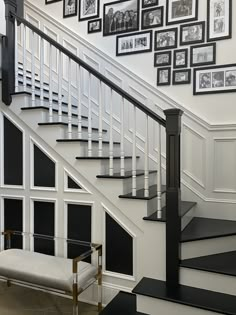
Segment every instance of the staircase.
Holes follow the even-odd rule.
[[[157,115],[138,101],[52,40],[25,20],[13,14],[16,20],[23,25],[23,32],[28,28],[32,31],[32,37],[39,36],[40,40],[50,43],[49,55],[52,62],[52,46],[58,49],[60,62],[63,53],[69,58],[68,90],[63,87],[60,67],[58,79],[53,75],[52,67],[46,68],[42,60],[44,55],[42,46],[40,73],[36,73],[33,47],[30,63],[26,61],[25,44],[16,51],[14,75],[14,92],[9,96],[4,88],[2,93],[6,104],[11,97],[13,99],[9,108],[2,104],[1,111],[10,115],[24,124],[59,156],[78,173],[89,182],[101,199],[111,203],[131,222],[141,231],[137,247],[136,259],[137,277],[130,293],[120,292],[105,308],[100,314],[107,315],[124,314],[128,315],[189,314],[236,314],[236,247],[236,221],[213,219],[195,216],[195,202],[181,200],[180,183],[180,111],[176,110],[165,111],[166,119]],[[91,76],[99,80],[99,101],[98,116],[94,116],[91,94]],[[150,158],[154,151],[149,141],[151,135],[149,122],[151,118],[158,126],[158,151],[156,159]],[[146,131],[145,148],[140,148],[137,138],[137,111],[141,111]],[[133,114],[132,139],[126,140],[125,105],[132,106]],[[81,94],[82,70],[88,73],[88,103],[85,107],[80,101]],[[121,106],[121,128],[118,133],[114,120],[112,102],[119,97]],[[105,115],[103,108],[105,84],[109,88],[110,98],[110,106],[109,121]],[[163,126],[166,130],[167,147],[166,154],[166,182],[162,166]],[[75,68],[78,81],[77,91],[70,83],[71,76]],[[17,31],[15,40],[17,43]],[[76,64],[72,67],[72,61]]]

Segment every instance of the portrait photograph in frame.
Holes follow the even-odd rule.
[[[163,86],[170,85],[171,81],[171,67],[161,67],[163,68],[158,68],[157,71],[157,86]]]
[[[104,4],[103,15],[103,36],[126,33],[140,30],[139,29],[139,0],[123,0],[121,1],[117,1]]]
[[[143,29],[147,29],[152,28],[159,27],[163,26],[163,10],[164,10],[163,6],[159,7],[156,7],[143,10],[142,11],[141,28]]]
[[[163,66],[167,66],[171,65],[172,55],[172,51],[164,51],[162,52],[156,52],[154,55],[154,67]]]
[[[207,41],[211,41],[228,39],[232,38],[232,0],[207,0]]]
[[[100,16],[99,15],[100,1],[101,0],[79,0],[79,16],[78,20],[81,21],[87,20],[89,19],[93,19]]]
[[[116,41],[116,56],[119,56],[133,54],[148,52],[152,51],[152,31],[147,31],[143,32],[138,32],[125,35],[121,35],[117,36]]]
[[[157,31],[155,31],[155,35],[154,46],[155,51],[160,50],[164,50],[168,49],[175,48],[177,47],[178,35],[178,28],[172,28],[163,30]]]
[[[190,47],[190,66],[193,67],[208,65],[215,64],[216,62],[216,43],[209,43],[205,44],[193,46]]]
[[[186,84],[190,84],[191,82],[191,69],[185,69],[181,70],[174,70],[173,73],[173,77],[172,84],[175,85]]]
[[[174,56],[173,67],[177,69],[178,68],[184,68],[188,67],[188,49],[177,49],[179,50],[174,50]]]
[[[192,23],[183,25],[180,26],[180,45],[189,45],[193,44],[202,43],[205,41],[205,22],[201,21],[201,22]]]
[[[92,33],[101,32],[102,19],[101,18],[99,19],[88,21],[88,33]]]
[[[45,3],[46,5],[49,4],[62,1],[63,0],[45,0]]]
[[[236,92],[236,64],[228,64],[224,65],[216,66],[212,66],[201,68],[194,68],[194,75],[193,94],[195,95],[208,94],[223,93]]]
[[[158,6],[159,2],[159,0],[142,0],[142,8],[146,8],[154,6]]]
[[[193,21],[198,19],[198,0],[167,0],[166,3],[166,25],[168,25],[182,23]]]
[[[72,17],[77,15],[77,0],[63,0],[63,18]]]

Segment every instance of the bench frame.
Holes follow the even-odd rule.
[[[34,289],[42,289],[49,293],[54,293],[56,292],[63,296],[68,296],[72,297],[73,305],[73,315],[78,315],[79,308],[78,305],[78,296],[97,280],[98,288],[98,312],[100,313],[102,310],[102,245],[100,244],[91,243],[91,249],[87,251],[81,255],[73,259],[72,260],[72,271],[73,277],[72,292],[68,292],[64,291],[54,290],[51,288],[37,285],[32,283],[24,282],[20,281],[16,279],[6,279],[7,285],[10,286],[12,281],[18,285],[26,285]],[[96,250],[98,254],[98,258],[97,273],[95,277],[97,279],[95,280],[83,289],[78,287],[77,277],[78,271],[78,263],[83,260],[92,255]],[[7,230],[1,233],[6,237],[6,245],[7,249],[6,250],[11,248],[11,235],[22,235],[26,233],[21,233],[10,230]]]

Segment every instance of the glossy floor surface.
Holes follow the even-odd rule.
[[[13,285],[13,286],[7,288],[6,283],[0,282],[0,314],[3,315],[72,315],[72,301],[66,298],[60,297],[46,293],[34,290]],[[79,315],[96,315],[98,314],[96,306],[90,305],[83,303],[79,303]]]

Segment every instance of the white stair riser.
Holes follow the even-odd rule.
[[[137,311],[140,312],[151,315],[205,315],[218,315],[222,313],[217,313],[215,312],[202,309],[186,305],[167,301],[165,300],[157,299],[138,295],[137,298]]]
[[[182,217],[181,224],[181,230],[183,231],[192,220],[195,216],[195,207],[196,206],[192,207],[190,211],[189,211]]]
[[[199,270],[192,269],[181,267],[180,272],[180,283],[185,285],[204,289],[212,291],[219,292],[236,296],[236,284],[235,277],[226,275]]]
[[[181,259],[186,259],[190,258],[197,257],[214,254],[226,252],[235,250],[236,245],[236,236],[229,236],[225,237],[222,237],[211,239],[202,240],[190,242],[182,243],[181,246]]]

